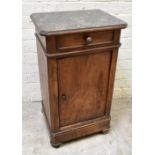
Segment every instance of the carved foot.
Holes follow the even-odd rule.
[[[61,147],[59,146],[63,144],[61,143],[54,143],[50,142],[52,146],[52,147],[57,148]]]
[[[109,130],[102,130],[103,135],[104,134],[108,134],[109,132]]]

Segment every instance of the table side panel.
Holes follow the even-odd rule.
[[[51,128],[51,123],[50,108],[49,93],[48,82],[48,78],[47,63],[47,57],[46,57],[42,48],[38,40],[36,40],[37,46],[38,58],[39,70],[40,80],[41,92],[43,103],[44,108],[46,117],[48,122],[48,124]]]

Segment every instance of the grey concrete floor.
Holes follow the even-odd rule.
[[[49,140],[49,135],[43,114],[41,112],[41,103],[39,102],[27,103],[23,103],[23,130],[22,128],[23,136],[23,155],[131,155],[131,124],[132,126],[131,119],[131,101],[130,97],[125,99],[114,99],[113,101],[111,115],[112,116],[111,123],[111,129],[109,133],[105,135],[101,133],[96,134],[77,140],[63,144],[60,148],[56,149],[51,147]]]

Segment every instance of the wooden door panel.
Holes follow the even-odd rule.
[[[58,79],[59,85],[59,113],[60,127],[64,126],[92,119],[99,117],[104,116],[105,112],[106,101],[108,81],[111,57],[111,51],[101,53],[85,55],[60,59],[59,58],[57,62],[58,64]]]

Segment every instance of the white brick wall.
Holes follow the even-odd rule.
[[[23,16],[22,14],[23,22],[22,26],[23,52],[23,101],[37,101],[41,100],[40,89],[39,79],[38,66],[35,40],[34,33],[34,27],[29,16],[30,14],[35,12],[54,11],[74,10],[89,9],[100,9],[108,12],[124,20],[128,23],[128,28],[122,31],[122,35],[121,39],[122,45],[119,52],[118,62],[116,76],[114,92],[114,98],[125,97],[131,97],[131,71],[132,67],[131,62],[132,57],[131,52],[132,22],[131,16],[132,12],[131,7],[132,3],[131,0],[23,0]]]

